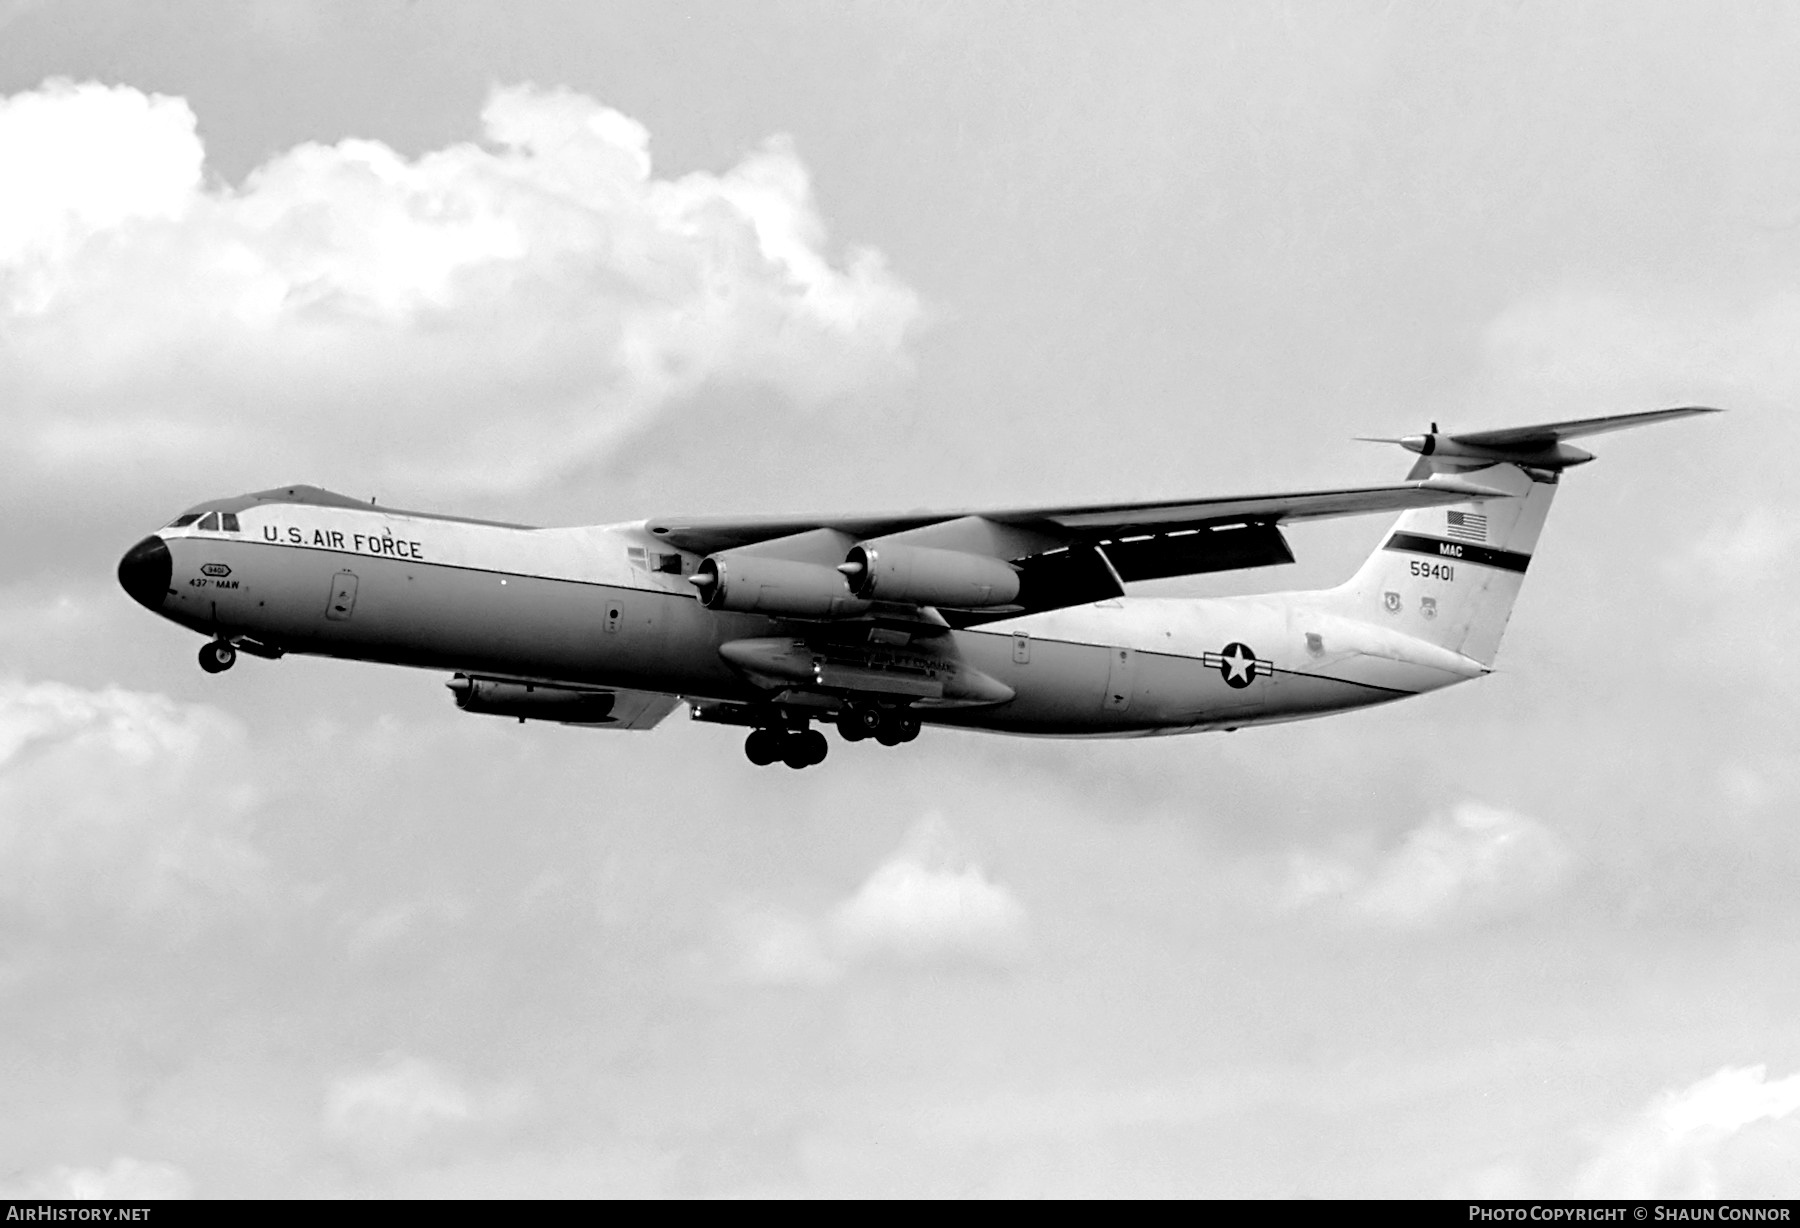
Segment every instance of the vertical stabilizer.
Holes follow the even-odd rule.
[[[1335,612],[1364,621],[1382,624],[1491,666],[1556,491],[1557,474],[1500,463],[1460,475],[1472,483],[1507,492],[1507,497],[1406,512],[1354,577],[1330,593]]]
[[[1592,454],[1565,441],[1720,410],[1704,407],[1683,407],[1451,435],[1437,432],[1378,441],[1399,444],[1420,457],[1409,477],[1415,480],[1449,475],[1505,494],[1460,505],[1407,511],[1353,578],[1323,596],[1332,612],[1381,625],[1466,656],[1484,666],[1492,665],[1563,470],[1594,460]]]

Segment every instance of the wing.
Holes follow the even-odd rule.
[[[1044,528],[1063,537],[1065,545],[1148,532],[1165,534],[1200,529],[1236,520],[1268,523],[1400,510],[1496,497],[1503,493],[1470,483],[1442,479],[1321,491],[1181,500],[986,510],[916,511],[881,515],[792,517],[704,517],[651,519],[648,532],[682,549],[705,555],[826,528],[837,530],[859,540],[907,532],[972,517],[999,524]]]
[[[902,513],[874,516],[652,519],[645,525],[650,534],[682,549],[707,556],[735,550],[832,566],[843,561],[846,546],[862,543],[901,543],[1003,560],[1019,572],[1019,597],[1003,607],[962,610],[936,607],[955,626],[1120,596],[1127,582],[1286,563],[1294,560],[1279,527],[1285,522],[1443,505],[1498,497],[1500,492],[1449,476],[1422,481],[1306,492],[1108,504]]]

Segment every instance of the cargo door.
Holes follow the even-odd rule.
[[[358,578],[354,573],[347,571],[339,571],[333,578],[332,588],[326,612],[327,619],[339,621],[349,619],[353,613],[358,587]]]

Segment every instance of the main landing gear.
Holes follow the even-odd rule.
[[[857,705],[846,708],[839,716],[837,723],[840,735],[845,741],[856,742],[872,736],[882,745],[891,747],[911,741],[918,736],[921,726],[918,716],[905,709],[867,705]]]
[[[237,650],[228,640],[211,640],[201,648],[199,654],[199,665],[207,673],[216,674],[229,669],[234,665],[237,658]]]
[[[801,718],[770,712],[759,717],[772,723],[757,727],[748,736],[744,745],[746,757],[755,765],[764,766],[780,761],[795,769],[819,764],[827,757],[828,743],[822,731],[808,728],[802,719],[797,727],[776,722]],[[862,703],[844,707],[835,718],[840,735],[849,743],[872,737],[885,746],[895,746],[918,737],[921,726],[920,718],[908,709]]]
[[[822,762],[828,754],[828,744],[823,734],[815,730],[772,728],[766,727],[753,730],[745,741],[745,754],[750,761],[759,766],[766,766],[780,760],[792,769],[800,769]]]

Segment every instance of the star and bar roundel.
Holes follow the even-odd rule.
[[[1219,669],[1222,678],[1230,686],[1236,689],[1248,688],[1257,676],[1270,677],[1276,671],[1272,662],[1258,658],[1252,649],[1241,642],[1231,642],[1219,653],[1208,652],[1203,654],[1203,662],[1206,666]]]

